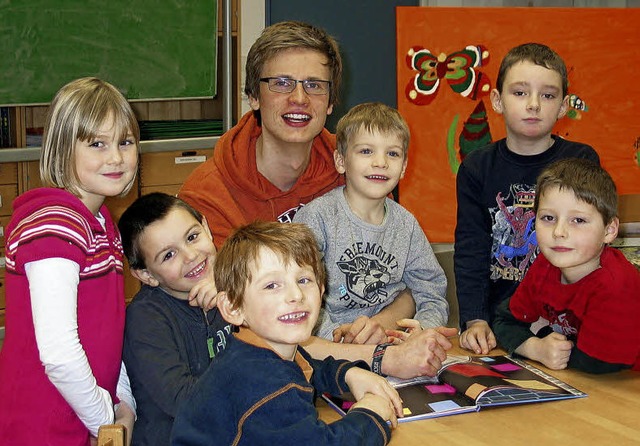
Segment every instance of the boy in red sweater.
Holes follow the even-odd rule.
[[[535,202],[537,239],[541,252],[513,296],[498,307],[494,330],[500,344],[507,350],[540,362],[552,369],[576,368],[591,373],[606,373],[632,367],[640,371],[640,333],[635,325],[640,318],[640,274],[621,252],[608,246],[617,237],[619,222],[617,215],[617,196],[615,184],[607,172],[595,163],[582,159],[565,159],[549,166],[539,175]],[[546,323],[534,336],[529,327],[540,318]]]

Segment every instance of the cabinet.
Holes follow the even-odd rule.
[[[137,182],[127,196],[107,199],[106,203],[116,221],[125,209],[141,194],[157,191],[176,194],[182,183],[195,167],[212,155],[217,138],[207,137],[181,140],[142,142],[141,149],[140,169]],[[13,201],[18,194],[41,185],[38,162],[40,149],[36,147],[17,151],[10,149],[0,149],[0,326],[4,326],[5,308],[4,283],[4,229],[10,218]],[[223,56],[222,52],[223,26],[223,0],[218,0],[219,21],[218,28],[218,74],[217,97],[202,99],[139,101],[130,103],[139,120],[223,119]],[[47,105],[17,106],[10,108],[12,145],[17,148],[27,148],[27,135],[40,133],[46,120]],[[232,75],[230,80],[232,93],[232,111],[231,122],[237,122],[241,108],[239,48],[239,0],[233,0],[231,9],[232,37]],[[125,296],[129,301],[139,289],[139,282],[131,276],[125,264]]]
[[[140,191],[141,195],[157,191],[173,195],[177,194],[182,184],[193,170],[197,166],[213,155],[213,148],[207,148],[196,150],[180,150],[168,152],[147,153],[143,153],[141,159],[139,177],[141,186]]]

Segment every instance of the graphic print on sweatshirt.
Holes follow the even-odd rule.
[[[379,244],[367,242],[358,242],[353,244],[345,250],[336,265],[343,274],[345,282],[340,287],[340,299],[346,309],[361,308],[378,305],[388,299],[387,286],[390,282],[392,272],[398,268],[398,263],[396,257],[389,253]]]
[[[535,195],[535,187],[524,184],[513,184],[510,188],[509,196],[503,197],[500,191],[496,197],[496,207],[489,209],[492,221],[492,241],[491,279],[496,280],[500,279],[520,282],[537,255],[537,243],[535,231],[535,214],[533,210]]]
[[[577,335],[580,329],[581,321],[575,313],[570,309],[565,309],[557,310],[550,304],[544,304],[543,308],[545,313],[544,317],[548,321],[549,325],[554,332],[562,334],[566,336],[568,340],[575,342],[577,341]]]
[[[296,206],[285,211],[279,215],[276,219],[278,222],[283,223],[289,223],[293,222],[294,215],[305,205],[301,203],[300,205]]]

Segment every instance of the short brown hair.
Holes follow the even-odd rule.
[[[217,256],[214,268],[215,283],[218,290],[226,292],[230,303],[233,308],[238,308],[242,306],[246,287],[252,280],[250,267],[257,261],[261,248],[269,249],[281,257],[284,263],[294,261],[301,266],[310,266],[315,274],[318,286],[323,287],[325,283],[325,270],[315,237],[310,229],[305,224],[297,223],[263,222],[257,221],[239,228],[226,239]]]
[[[363,129],[370,132],[376,131],[382,133],[391,133],[398,136],[401,141],[403,149],[403,155],[406,156],[410,137],[410,132],[407,124],[403,117],[396,109],[379,102],[370,102],[357,105],[350,109],[338,122],[336,129],[337,150],[343,156],[345,156],[350,141],[357,132]]]
[[[322,29],[306,23],[295,21],[286,21],[277,23],[265,28],[249,50],[246,65],[245,94],[250,97],[259,99],[261,73],[264,65],[278,53],[288,49],[307,49],[319,52],[328,58],[327,65],[330,71],[331,83],[329,99],[329,105],[337,104],[342,74],[342,61],[336,40]]]
[[[573,192],[577,199],[594,206],[601,215],[606,226],[617,216],[617,209],[618,197],[615,183],[607,171],[593,161],[580,158],[569,158],[554,162],[542,171],[537,180],[536,193],[534,204],[534,212],[538,210],[540,198],[550,188],[557,187],[561,190],[568,190]]]
[[[538,43],[525,43],[511,49],[502,60],[499,70],[496,85],[498,92],[502,93],[503,86],[508,70],[514,65],[519,62],[527,61],[557,72],[561,76],[562,84],[562,95],[564,99],[568,92],[568,78],[567,69],[564,60],[554,51],[546,45]]]
[[[131,107],[123,95],[110,83],[94,77],[76,79],[62,87],[55,96],[48,110],[45,126],[40,161],[40,176],[45,185],[53,187],[63,188],[79,197],[79,180],[75,165],[75,146],[77,141],[88,141],[96,136],[101,126],[108,117],[112,114],[115,127],[120,134],[120,138],[125,139],[128,133],[132,133],[138,150],[140,141],[140,133],[137,120]],[[131,188],[135,179],[135,175],[131,182],[120,195],[125,195]]]

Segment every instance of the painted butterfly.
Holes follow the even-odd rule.
[[[489,60],[489,53],[485,46],[479,45],[475,46],[471,45],[462,50],[453,53],[449,55],[442,53],[437,57],[428,50],[420,47],[413,47],[407,52],[406,60],[409,67],[418,72],[407,85],[406,90],[407,98],[416,105],[428,105],[435,98],[441,79],[445,79],[453,91],[464,97],[475,100],[490,93],[491,84],[485,74],[475,69],[487,64]]]
[[[589,109],[584,101],[580,97],[575,94],[571,94],[569,97],[569,108],[567,112],[567,116],[571,119],[575,119],[577,120],[582,118],[582,112],[587,112]]]

